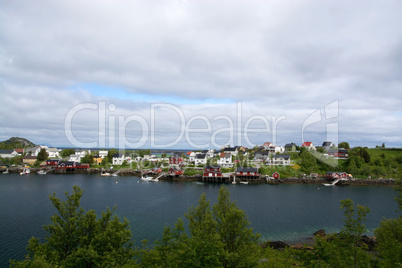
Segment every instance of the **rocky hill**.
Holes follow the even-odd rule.
[[[24,138],[17,137],[13,137],[9,139],[0,143],[0,149],[6,149],[23,148],[27,148],[36,146],[35,144],[28,140]]]

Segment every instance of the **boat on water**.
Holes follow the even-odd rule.
[[[340,181],[345,179],[337,179],[335,180],[331,183],[326,183],[322,185],[326,186],[334,186]]]
[[[30,174],[30,170],[28,168],[24,168],[22,172],[20,172],[20,175],[23,175]]]
[[[110,174],[110,176],[117,177],[118,175],[114,173]]]
[[[112,176],[110,173],[106,172],[99,174],[104,177]]]
[[[154,178],[147,175],[146,176],[142,176],[141,179],[142,181],[157,182],[160,180],[158,178]]]
[[[246,181],[240,181],[241,184],[248,184],[248,182]]]
[[[36,173],[42,175],[46,175],[46,171],[44,170],[40,170]]]

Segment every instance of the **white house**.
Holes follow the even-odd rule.
[[[324,141],[322,145],[322,148],[327,151],[335,147],[335,145],[330,141]]]
[[[304,142],[302,145],[302,147],[306,147],[304,148],[311,150],[316,150],[316,149],[312,142]]]
[[[271,159],[268,159],[267,164],[270,165],[290,165],[290,156],[288,155],[273,155]]]
[[[256,161],[260,161],[265,162],[269,157],[270,153],[268,151],[262,150],[263,151],[259,151],[255,152],[254,156],[254,160]]]
[[[195,159],[195,165],[205,165],[207,162],[207,158],[206,154],[196,154]]]
[[[79,156],[83,157],[87,154],[91,154],[91,152],[89,149],[88,151],[81,149],[77,149],[76,151],[75,149],[75,154],[77,155],[81,155]]]
[[[71,156],[70,154],[68,161],[72,162],[76,162],[80,163],[81,162],[81,158],[84,157],[80,154],[72,154]]]
[[[0,157],[3,158],[12,158],[19,155],[18,154],[15,150],[0,150]]]
[[[231,154],[227,153],[221,153],[220,156],[220,160],[219,158],[218,164],[222,167],[233,167],[232,157]]]
[[[126,164],[130,164],[132,160],[130,156],[127,156],[121,153],[116,153],[118,154],[114,154],[112,159],[113,165],[122,165],[125,160],[128,163]]]
[[[230,148],[232,147],[226,147],[222,150],[226,153],[229,153],[234,156],[237,156],[238,152],[238,148],[236,147]]]
[[[100,150],[98,155],[103,159],[108,155],[108,151],[106,150]]]
[[[47,148],[46,150],[48,154],[48,157],[51,158],[59,158],[60,156],[60,150],[56,148]]]
[[[205,154],[206,154],[206,157],[209,158],[213,158],[215,150],[214,149],[210,149],[208,150],[204,150],[200,153]]]
[[[191,152],[188,156],[189,158],[189,162],[195,162],[195,158],[196,154],[195,152]]]
[[[41,148],[40,146],[34,146],[36,147],[28,148],[26,151],[26,155],[31,156],[38,156],[39,152],[40,152]]]

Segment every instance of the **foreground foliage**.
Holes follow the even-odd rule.
[[[181,218],[177,221],[173,229],[168,227],[164,231],[162,240],[156,242],[155,248],[148,251],[142,250],[141,265],[145,267],[151,266],[158,267],[249,267],[256,266],[258,261],[257,255],[259,248],[258,243],[259,235],[253,233],[244,211],[240,210],[235,203],[231,202],[228,188],[222,187],[219,192],[218,202],[211,208],[205,193],[201,195],[198,206],[191,208],[185,216],[188,220],[188,224],[189,234],[185,233],[184,222]]]
[[[271,243],[261,243],[258,234],[254,233],[244,212],[231,201],[228,187],[221,187],[217,203],[211,207],[205,193],[201,195],[197,206],[189,209],[184,218],[179,218],[174,227],[166,227],[161,240],[155,242],[153,247],[148,248],[145,240],[142,248],[134,250],[131,239],[131,234],[127,220],[120,221],[118,217],[113,215],[114,210],[107,209],[99,218],[92,209],[86,212],[80,207],[80,199],[83,193],[79,187],[74,186],[72,195],[66,194],[66,200],[62,201],[53,195],[50,198],[58,213],[51,217],[52,223],[44,227],[48,234],[43,243],[36,238],[29,240],[27,260],[21,261],[11,261],[13,267],[402,267],[402,216],[395,219],[384,219],[376,230],[377,244],[369,247],[362,237],[365,232],[365,219],[369,209],[363,206],[356,205],[349,199],[341,201],[341,207],[344,211],[345,224],[340,233],[316,238],[314,247],[304,247],[297,249],[285,246],[280,251],[270,247]],[[402,185],[396,188],[399,211],[402,212]]]
[[[12,262],[12,266],[19,267],[78,267],[121,266],[130,264],[134,255],[134,251],[130,240],[132,235],[126,218],[121,222],[117,216],[113,216],[114,210],[108,209],[98,218],[94,210],[90,210],[86,212],[80,207],[80,200],[83,194],[82,190],[78,187],[74,185],[73,192],[70,196],[66,192],[66,201],[62,201],[54,195],[49,198],[58,212],[50,218],[52,223],[43,228],[49,233],[42,244],[37,238],[33,238],[29,241],[28,250],[29,254],[26,260],[18,262]]]

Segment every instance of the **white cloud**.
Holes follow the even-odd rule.
[[[65,116],[72,107],[80,103],[105,101],[117,105],[116,116],[136,114],[150,120],[150,99],[169,100],[180,107],[187,118],[199,114],[211,119],[217,115],[236,116],[236,103],[241,100],[245,119],[260,114],[267,117],[284,115],[288,118],[279,123],[278,143],[299,142],[302,122],[314,111],[334,101],[340,101],[339,134],[347,138],[359,133],[357,141],[371,143],[385,139],[400,147],[402,83],[401,48],[402,18],[399,13],[402,5],[399,1],[265,1],[87,1],[41,1],[1,1],[0,6],[0,20],[5,27],[0,28],[0,68],[2,100],[0,137],[5,139],[12,135],[30,135],[34,138],[42,139],[51,132],[55,143],[66,144],[66,138],[61,136]],[[91,140],[91,136],[96,135],[98,124],[92,115],[86,113],[73,124],[84,140]],[[177,131],[177,118],[172,114],[166,113],[157,125],[167,135],[154,138],[173,141]],[[321,125],[311,136],[322,139]],[[223,122],[214,122],[213,129],[224,126]],[[145,103],[137,96],[149,96]],[[126,128],[134,129],[139,127],[130,123]],[[263,136],[259,138],[263,142],[272,138]],[[104,88],[97,92],[96,85]],[[215,103],[202,103],[212,99]],[[95,85],[89,91],[88,84]]]

